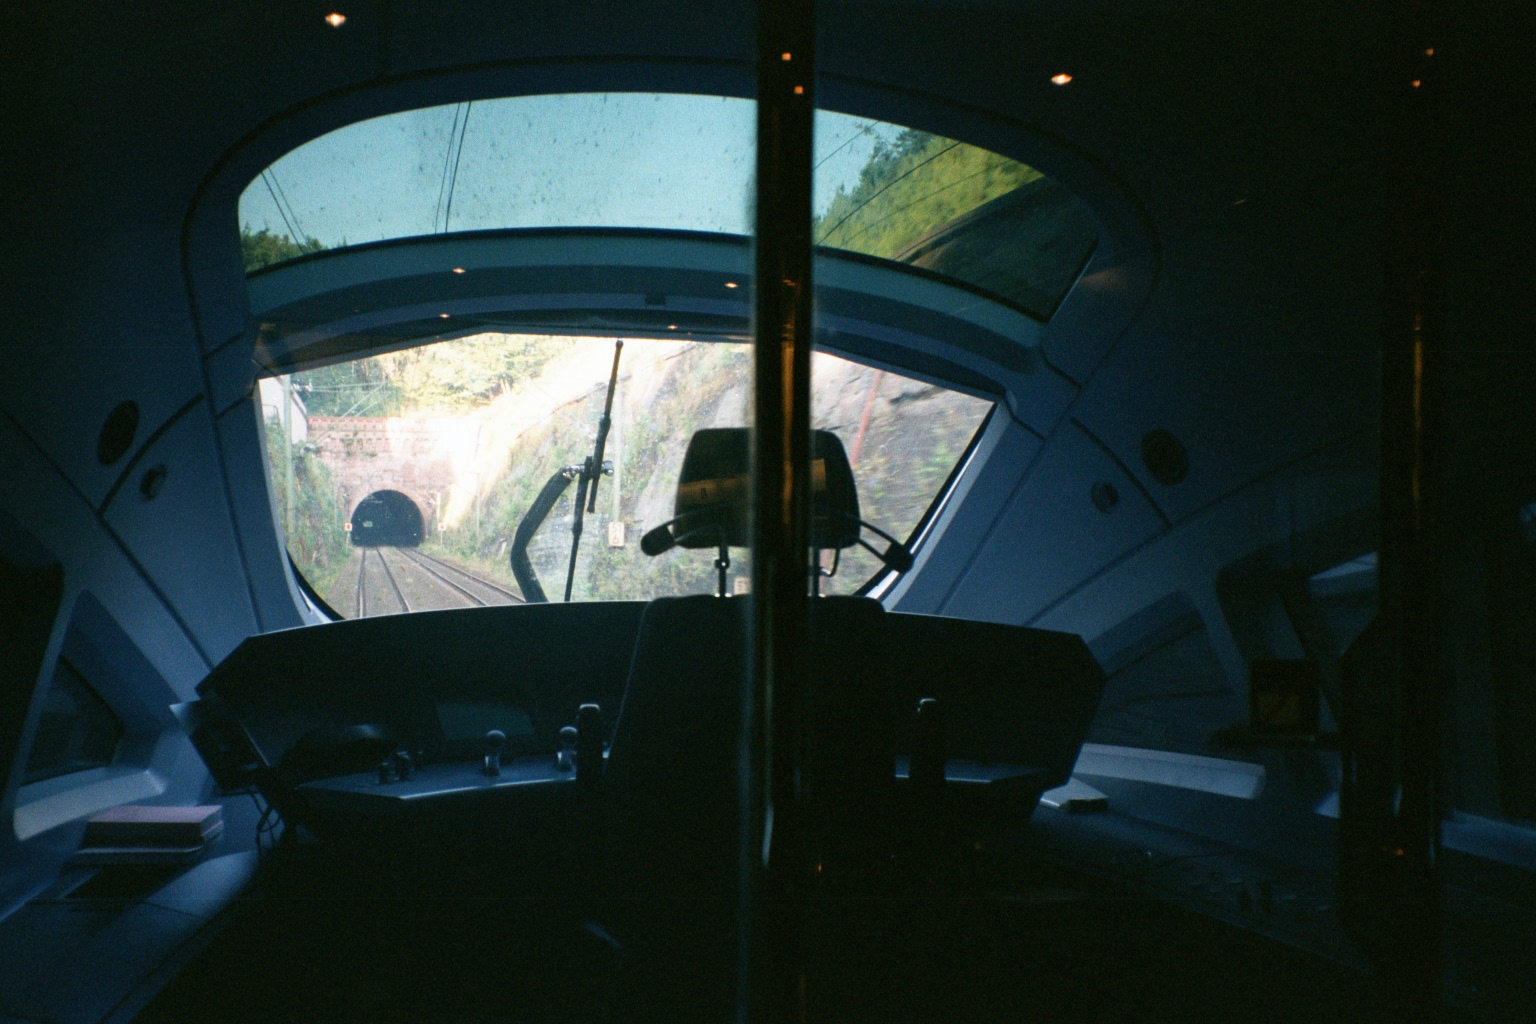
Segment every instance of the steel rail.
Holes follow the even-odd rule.
[[[406,558],[409,562],[449,588],[471,601],[474,605],[482,607],[488,606],[488,602],[473,594],[461,586],[448,579],[430,566],[419,560],[416,553],[404,548],[395,549]]]
[[[357,618],[367,618],[367,605],[365,587],[365,579],[367,563],[367,548],[363,546],[360,550],[359,571],[356,596],[357,612]]]
[[[515,603],[527,603],[520,595],[474,573],[424,553],[417,549],[412,549],[413,558],[424,559],[439,567],[461,575],[478,585],[502,595]]]
[[[399,603],[405,613],[410,613],[412,610],[392,572],[381,548],[374,550],[381,565]]]

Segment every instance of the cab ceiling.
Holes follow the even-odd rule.
[[[1191,451],[1190,478],[1163,505],[1174,520],[1286,462],[1371,426],[1375,416],[1379,217],[1372,181],[1375,7],[1301,4],[823,2],[820,13],[821,102],[966,139],[981,122],[1023,129],[1091,163],[1140,205],[1161,264],[1156,287],[1123,334],[1058,364],[1082,389],[1069,412],[1154,491],[1136,452],[1146,430],[1171,429]],[[226,159],[254,139],[280,140],[309,112],[324,110],[359,118],[484,90],[514,74],[523,87],[740,91],[751,86],[752,5],[728,3],[443,0],[345,3],[346,25],[332,30],[314,3],[237,0],[216,4],[149,3],[79,12],[40,2],[10,7],[0,70],[10,129],[3,205],[9,245],[0,404],[94,504],[111,489],[116,474],[96,463],[94,429],[123,396],[139,401],[147,434],[209,390],[198,337],[240,329],[194,311],[188,297],[187,215]],[[1048,80],[1061,70],[1075,77],[1065,88]]]

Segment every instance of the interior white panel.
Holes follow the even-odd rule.
[[[944,614],[990,621],[1024,623],[1050,601],[1071,589],[1096,569],[1156,535],[1164,526],[1163,520],[1112,458],[1075,426],[1068,425],[1049,440],[985,540],[976,549],[968,570],[942,609]],[[1109,514],[1099,511],[1091,501],[1090,490],[1100,482],[1112,484],[1120,501]]]
[[[119,492],[105,514],[106,521],[169,600],[211,661],[218,661],[257,628],[245,575],[236,544],[210,420],[204,402],[184,416],[140,459],[133,476]],[[162,488],[153,500],[147,500],[140,487],[145,475],[162,466],[166,473]]]

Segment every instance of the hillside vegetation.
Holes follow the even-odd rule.
[[[346,512],[341,507],[329,467],[300,443],[291,446],[286,454],[282,426],[277,417],[268,417],[264,431],[269,473],[273,489],[273,505],[282,527],[288,500],[285,457],[293,460],[293,529],[288,538],[288,550],[295,564],[318,593],[325,594],[339,577],[351,552],[344,526]]]
[[[824,214],[812,225],[816,243],[892,259],[931,231],[990,201],[1041,177],[1040,173],[1018,162],[983,149],[914,130],[906,130],[892,144],[878,143],[851,193],[839,188]]]

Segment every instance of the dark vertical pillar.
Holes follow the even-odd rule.
[[[815,76],[813,0],[760,0],[758,7],[758,105],[756,223],[753,306],[755,351],[751,680],[755,729],[754,797],[743,857],[758,864],[751,906],[749,996],[742,1008],[757,1020],[804,1020],[803,924],[808,870],[800,798],[807,682],[810,399],[812,332],[812,139]]]
[[[1439,107],[1443,84],[1437,69],[1437,4],[1432,0],[1408,0],[1395,8],[1394,49],[1387,60],[1385,311],[1383,342],[1380,589],[1387,689],[1394,698],[1398,798],[1390,829],[1376,836],[1375,869],[1388,887],[1378,960],[1389,995],[1409,1016],[1434,1015],[1440,1003],[1441,907],[1439,897],[1439,838],[1443,695],[1438,527],[1442,477],[1439,453],[1444,356],[1444,326],[1440,258],[1443,225]]]

